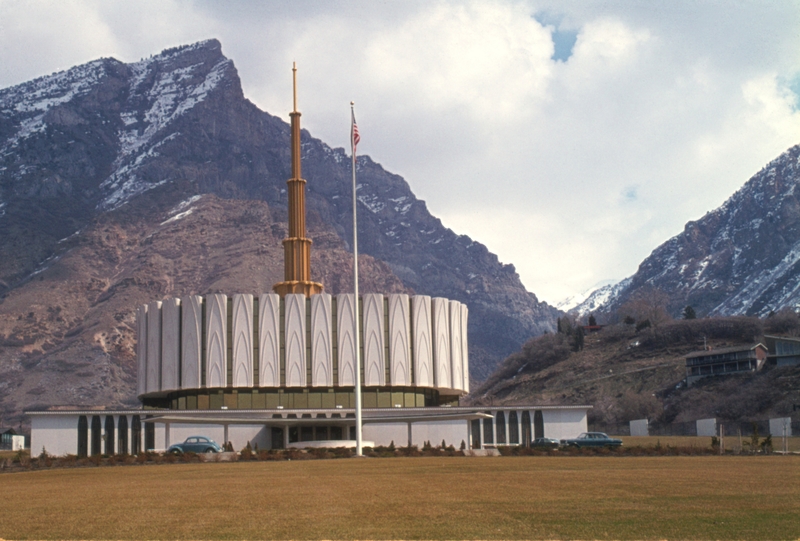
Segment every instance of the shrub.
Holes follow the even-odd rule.
[[[761,444],[762,453],[769,454],[773,451],[773,446],[771,437],[771,433],[769,436],[768,434],[762,443]]]
[[[416,457],[423,456],[419,449],[416,445],[406,447],[402,447],[399,449],[401,456],[410,457]]]
[[[606,344],[613,343],[632,338],[634,335],[629,325],[619,324],[605,326],[601,332],[595,334],[601,342]],[[631,325],[636,322],[635,321],[631,323]]]
[[[688,344],[701,344],[704,338],[740,342],[753,342],[761,336],[763,331],[762,324],[758,318],[738,316],[732,317],[721,317],[672,321],[649,331],[642,336],[640,345],[648,347],[658,347],[681,346]]]
[[[796,336],[800,335],[800,316],[789,308],[785,308],[776,313],[772,313],[764,322],[764,329],[766,333],[792,336]]]
[[[68,454],[58,459],[58,464],[65,467],[74,467],[77,463],[79,458],[75,455]]]
[[[757,423],[753,422],[752,425],[752,431],[750,441],[749,443],[750,447],[750,451],[753,453],[757,452],[759,447],[759,441],[760,437]]]

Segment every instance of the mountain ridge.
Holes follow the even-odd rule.
[[[686,224],[684,230],[656,248],[640,265],[635,274],[603,292],[606,298],[591,298],[571,310],[571,314],[583,316],[590,311],[598,311],[613,320],[618,309],[645,288],[656,288],[667,295],[667,310],[677,318],[686,306],[692,306],[698,315],[750,315],[762,317],[785,308],[800,308],[800,202],[796,193],[800,178],[800,145],[795,145],[767,164],[719,207]]]
[[[245,280],[246,273],[215,257],[201,237],[212,235],[212,226],[183,230],[209,195],[244,206],[261,201],[267,209],[242,215],[235,206],[219,204],[217,223],[235,222],[241,230],[256,227],[264,234],[264,243],[247,240],[248,249],[282,263],[280,244],[286,230],[286,181],[290,176],[289,127],[282,119],[261,111],[244,97],[234,63],[225,57],[217,40],[170,49],[133,65],[106,58],[0,91],[0,146],[8,150],[0,158],[0,376],[8,377],[2,410],[15,417],[28,405],[26,392],[38,388],[25,379],[26,369],[48,363],[58,348],[73,348],[74,356],[102,366],[116,366],[117,399],[106,395],[98,383],[88,405],[121,403],[132,396],[127,351],[105,350],[98,345],[114,336],[127,344],[132,337],[113,320],[128,321],[137,303],[189,292],[209,292],[214,276],[236,291],[233,275]],[[480,382],[502,359],[530,337],[552,329],[559,312],[525,290],[513,266],[503,264],[484,245],[445,227],[411,191],[407,182],[364,155],[358,158],[359,248],[373,267],[364,292],[406,291],[451,298],[468,304],[472,377]],[[303,129],[301,139],[309,231],[315,232],[311,275],[324,278],[329,292],[345,291],[351,286],[344,273],[352,230],[350,161],[343,149],[333,149]],[[137,253],[159,271],[158,279],[131,270],[137,258],[122,256],[127,248],[113,246],[113,242],[147,246],[147,232],[156,227],[175,226],[175,234],[196,252],[197,260],[172,248],[156,255],[143,248]],[[68,293],[71,279],[102,300],[97,311],[114,305],[114,315],[97,316],[91,331],[84,321],[92,311],[77,294]],[[107,233],[111,243],[97,268],[75,262],[80,250]],[[281,278],[270,263],[262,271],[246,257],[234,261],[257,273],[263,292]],[[44,283],[55,298],[61,291],[71,304],[35,301]],[[132,282],[139,293],[127,297],[125,306],[115,304]],[[196,273],[195,286],[168,277]],[[181,288],[145,286],[146,283],[182,284]],[[40,308],[26,312],[21,298]],[[120,222],[101,234],[103,223]],[[56,403],[56,396],[30,395]]]

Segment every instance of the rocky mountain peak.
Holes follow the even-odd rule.
[[[669,310],[677,317],[686,305],[692,305],[699,315],[755,315],[762,316],[785,307],[800,308],[800,202],[797,197],[800,180],[800,144],[787,150],[751,178],[721,206],[695,221],[688,222],[683,231],[657,248],[641,264],[637,272],[607,297],[601,308],[605,313],[612,313],[642,287],[658,288],[667,294],[670,300]],[[578,307],[578,313],[586,307]]]

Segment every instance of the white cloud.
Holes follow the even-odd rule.
[[[414,190],[449,227],[483,242],[505,262],[514,263],[528,289],[552,303],[605,279],[627,277],[656,246],[723,201],[764,164],[800,139],[798,98],[786,85],[800,75],[800,12],[794,3],[673,2],[668,4],[608,3],[563,0],[454,2],[225,2],[165,0],[158,2],[0,2],[0,85],[5,86],[105,55],[129,62],[181,43],[217,36],[238,68],[246,96],[268,112],[285,117],[291,107],[291,62],[298,61],[303,126],[333,146],[347,145],[350,100],[355,100],[362,137],[361,148],[391,171],[403,175]],[[565,61],[553,61],[552,31],[578,32],[571,56]],[[541,25],[532,15],[545,13],[558,27]]]

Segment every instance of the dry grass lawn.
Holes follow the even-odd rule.
[[[563,539],[796,539],[800,534],[800,456],[703,456],[699,457],[549,457],[354,459],[278,462],[186,464],[48,470],[0,475],[0,486],[4,497],[0,538],[215,539]]]

